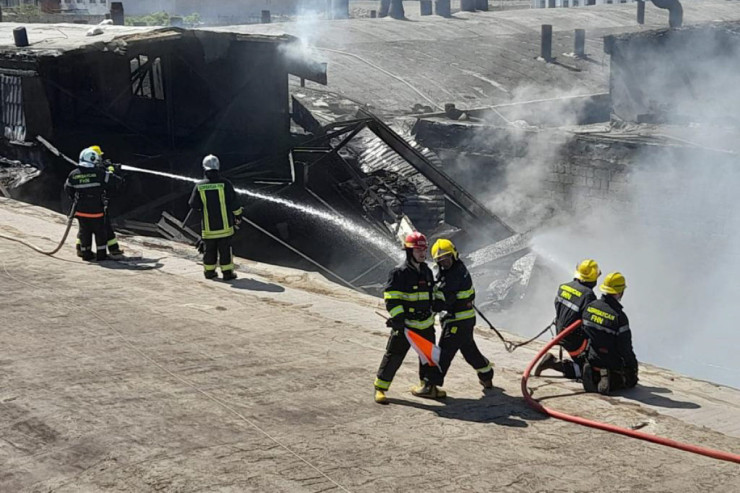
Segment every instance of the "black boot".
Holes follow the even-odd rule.
[[[583,377],[582,381],[583,387],[585,391],[590,393],[594,393],[598,392],[597,384],[591,367],[587,362],[583,368]]]
[[[225,270],[227,271],[222,271],[223,281],[228,281],[237,279],[237,276],[233,270]]]
[[[600,369],[600,376],[597,387],[598,392],[603,395],[608,395],[610,391],[610,381],[609,371],[605,369]]]
[[[535,370],[534,376],[540,376],[543,371],[547,369],[552,369],[557,371],[563,373],[563,363],[557,360],[555,356],[550,353],[547,353],[542,360]]]
[[[218,276],[217,272],[214,270],[210,271],[204,271],[204,277],[207,279],[216,279]]]

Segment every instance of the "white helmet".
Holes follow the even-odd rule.
[[[205,170],[220,170],[220,163],[219,158],[211,154],[203,158],[202,165]]]
[[[101,158],[100,154],[91,148],[86,148],[81,151],[79,158],[78,166],[86,168],[93,168],[101,163]]]

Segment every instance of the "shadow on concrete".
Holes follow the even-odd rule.
[[[408,401],[395,398],[389,398],[389,403],[393,405],[401,405],[435,412],[439,417],[443,418],[482,423],[491,423],[503,426],[522,428],[529,426],[527,421],[548,419],[548,417],[539,413],[528,407],[523,399],[507,395],[501,388],[496,387],[492,389],[484,391],[484,395],[478,399],[460,398],[449,396],[445,399],[432,401],[421,398],[411,397]]]
[[[226,281],[226,283],[231,285],[232,288],[254,291],[272,292],[277,293],[286,291],[282,286],[276,284],[266,283],[247,278],[241,278],[231,281]]]
[[[101,267],[114,270],[127,270],[142,271],[160,269],[163,265],[160,261],[167,257],[163,257],[159,258],[143,258],[118,260],[108,259],[102,261],[92,262],[90,263],[96,263]]]
[[[632,400],[656,407],[690,409],[697,409],[702,406],[692,402],[675,400],[660,394],[671,394],[672,390],[661,387],[653,387],[638,385],[631,389],[627,389],[614,391],[611,395],[620,397],[628,400]]]

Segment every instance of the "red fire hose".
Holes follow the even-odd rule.
[[[527,386],[529,376],[532,369],[545,353],[581,324],[580,320],[570,325],[543,347],[526,368],[522,376],[521,387],[524,398],[531,407],[540,412],[555,418],[571,422],[585,426],[599,429],[663,445],[721,460],[740,463],[740,455],[722,451],[700,447],[695,445],[679,442],[654,435],[600,422],[594,421],[552,410],[545,407],[531,396]]]

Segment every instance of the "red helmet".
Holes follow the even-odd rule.
[[[407,235],[404,242],[404,248],[422,249],[426,250],[427,246],[427,241],[426,237],[421,233],[416,231]]]

